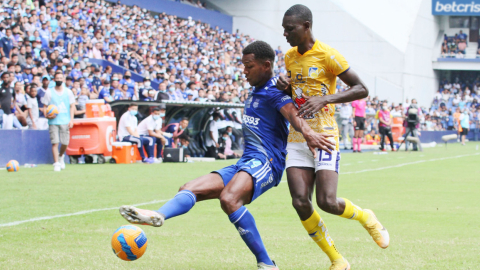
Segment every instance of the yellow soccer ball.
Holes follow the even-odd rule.
[[[46,112],[48,117],[55,117],[59,114],[57,106],[52,104],[47,107],[47,111]]]
[[[125,225],[118,228],[114,233],[112,237],[111,243],[114,254],[119,258],[126,261],[133,261],[138,259],[145,253],[148,243],[147,238],[143,230],[136,226],[132,225]]]
[[[7,163],[6,168],[8,172],[17,172],[19,169],[19,163],[15,160],[11,160]]]

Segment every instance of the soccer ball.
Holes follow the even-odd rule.
[[[7,163],[6,168],[8,172],[15,172],[19,170],[19,163],[15,160],[11,160]]]
[[[111,243],[114,254],[119,258],[126,261],[133,261],[140,258],[145,252],[148,244],[147,238],[143,230],[136,226],[132,225],[125,225],[118,228],[114,233],[112,237]]]
[[[47,107],[47,111],[46,112],[48,117],[56,117],[58,114],[58,110],[57,106],[52,104]]]

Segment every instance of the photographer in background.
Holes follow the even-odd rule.
[[[408,107],[404,122],[404,127],[406,128],[406,132],[404,136],[405,146],[405,150],[408,151],[409,145],[410,143],[407,137],[410,136],[417,138],[419,141],[418,135],[419,131],[418,130],[420,123],[419,118],[420,120],[420,115],[421,111],[418,107],[416,99],[412,99],[412,104]],[[422,150],[421,143],[417,144],[418,143],[412,143],[413,145],[413,151],[418,151],[419,147],[421,152]]]
[[[384,101],[380,110],[377,112],[376,117],[379,121],[379,131],[381,135],[381,143],[380,150],[382,151],[386,151],[385,147],[385,136],[387,136],[390,142],[391,147],[392,151],[395,151],[392,133],[391,129],[392,121],[393,118],[388,109],[388,105],[386,101]]]

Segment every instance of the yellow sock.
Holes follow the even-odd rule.
[[[365,213],[361,208],[354,204],[349,200],[345,198],[343,198],[345,202],[345,208],[344,213],[340,216],[344,218],[356,220],[360,222],[363,226],[365,224],[368,218],[368,213]]]
[[[318,213],[314,209],[314,211],[310,218],[302,222],[303,226],[311,237],[317,244],[327,255],[332,262],[337,259],[343,258],[342,256],[337,250],[332,239],[329,235],[326,226]]]

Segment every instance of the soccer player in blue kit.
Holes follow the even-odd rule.
[[[280,183],[285,166],[286,148],[288,133],[288,121],[298,131],[303,134],[311,151],[315,155],[318,148],[329,152],[335,145],[329,141],[329,135],[315,133],[303,118],[296,116],[297,110],[288,94],[276,88],[277,77],[273,77],[274,50],[266,43],[262,41],[255,41],[247,46],[243,51],[242,61],[244,65],[244,73],[249,84],[253,86],[253,90],[245,103],[242,128],[245,140],[245,147],[243,156],[237,163],[191,181],[182,186],[176,196],[156,211],[141,209],[131,206],[122,206],[119,210],[121,215],[131,223],[147,225],[158,227],[162,226],[167,219],[187,213],[198,201],[213,199],[219,199],[222,208],[238,231],[243,240],[256,257],[258,269],[278,269],[267,253],[256,226],[254,218],[244,205],[249,204],[266,191]]]

